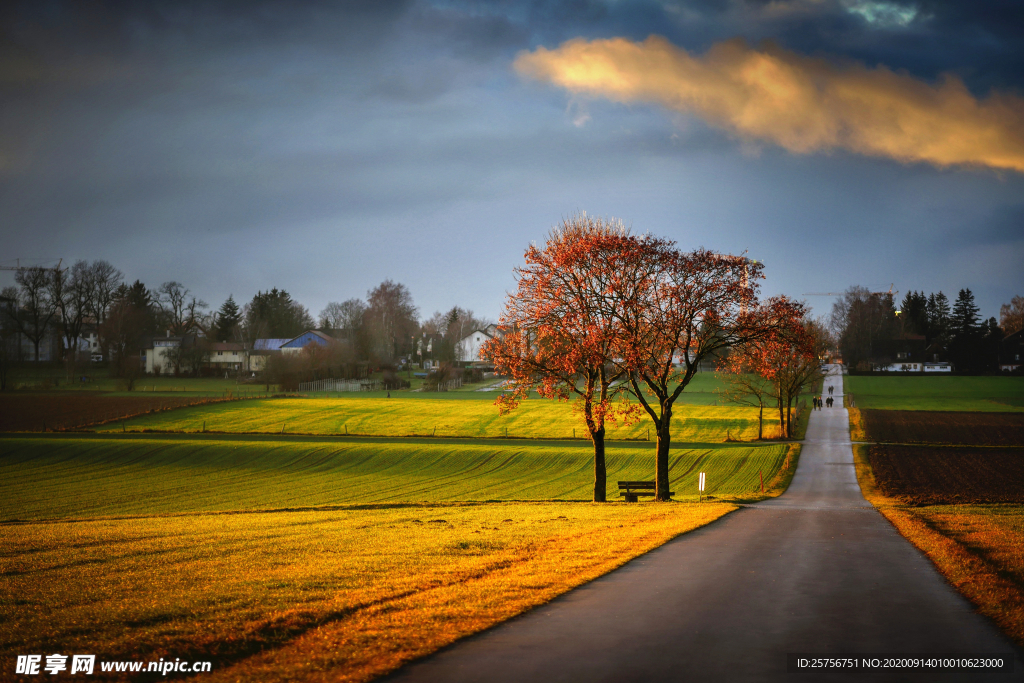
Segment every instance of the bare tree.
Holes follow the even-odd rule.
[[[1002,304],[1000,311],[1000,324],[1005,335],[1012,334],[1020,329],[1024,328],[1024,296],[1017,295],[1012,298],[1010,304]]]
[[[362,325],[363,317],[367,307],[363,301],[357,298],[353,298],[341,303],[335,302],[328,303],[319,315],[319,322],[321,329],[327,329],[353,331]]]
[[[207,303],[192,296],[190,291],[177,281],[170,281],[162,284],[157,291],[158,300],[166,317],[168,328],[173,335],[180,336],[203,329],[204,317],[203,311],[208,307]]]
[[[70,268],[65,270],[55,269],[50,282],[50,296],[55,306],[63,338],[63,346],[68,380],[73,376],[76,363],[78,359],[79,343],[85,319],[90,310],[91,280],[90,266],[85,260],[79,260]]]
[[[719,392],[725,402],[758,408],[758,440],[763,439],[763,415],[765,407],[773,397],[773,386],[769,379],[757,373],[749,360],[739,353],[732,353],[721,362],[718,375],[723,383],[723,387]]]
[[[14,321],[16,314],[17,288],[9,287],[0,292],[0,391],[7,390],[8,374],[13,363],[17,358],[17,344],[16,326]]]
[[[888,355],[897,332],[896,313],[892,295],[885,292],[872,292],[863,287],[853,285],[833,305],[830,320],[832,331],[835,335],[845,364],[853,369],[870,369],[871,364],[891,360]]]
[[[417,326],[417,309],[413,304],[411,295],[405,285],[386,280],[368,293],[368,307],[366,315],[369,322],[373,342],[372,351],[378,361],[390,362],[400,350],[399,343],[410,340]]]
[[[124,380],[127,389],[132,390],[136,379],[142,371],[139,354],[140,350],[139,343],[147,325],[148,311],[133,302],[129,288],[122,288],[123,297],[115,298],[107,310],[106,318],[98,330],[104,347],[110,350],[114,375]]]
[[[89,310],[97,326],[102,324],[105,319],[107,312],[115,297],[115,293],[124,280],[123,274],[117,269],[105,260],[95,260],[88,266],[89,300]]]
[[[16,304],[15,324],[18,330],[32,342],[34,347],[34,360],[38,363],[40,354],[39,348],[57,311],[55,303],[51,296],[51,281],[55,270],[36,266],[17,270],[14,278],[20,287]]]

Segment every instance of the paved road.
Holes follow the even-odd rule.
[[[742,509],[708,526],[681,537],[544,606],[400,670],[387,680],[407,682],[646,681],[1024,681],[1020,652],[943,580],[931,564],[864,500],[855,479],[846,410],[842,408],[842,376],[830,376],[825,383],[835,385],[836,407],[813,413],[799,467],[790,489],[781,497]],[[980,675],[976,672],[925,673],[787,672],[787,653],[1014,653],[1015,672]]]

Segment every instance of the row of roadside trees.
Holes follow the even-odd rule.
[[[721,362],[732,353],[750,363],[762,356],[778,363],[788,358],[816,364],[804,306],[783,296],[759,300],[759,282],[763,277],[763,265],[746,258],[703,250],[681,251],[671,241],[647,234],[638,236],[617,221],[608,221],[581,213],[566,220],[550,233],[544,247],[531,246],[525,252],[525,265],[516,269],[517,290],[509,295],[499,323],[499,336],[485,346],[483,354],[512,379],[512,391],[497,400],[503,413],[513,409],[533,391],[549,399],[574,400],[594,446],[594,501],[606,501],[605,431],[608,421],[649,419],[657,436],[655,467],[656,500],[669,500],[668,467],[673,407],[705,361]]]

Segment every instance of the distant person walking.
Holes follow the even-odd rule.
[[[828,390],[829,396],[831,397],[833,393],[834,386],[833,385],[829,385]]]

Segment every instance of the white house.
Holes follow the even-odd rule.
[[[899,361],[885,365],[875,365],[873,370],[888,372],[926,372],[930,373],[939,372],[945,372],[947,373],[952,371],[952,365],[947,362],[923,362]]]
[[[338,340],[323,332],[315,330],[309,330],[293,338],[282,342],[279,347],[282,353],[287,354],[295,354],[301,352],[308,344],[314,344],[325,347],[333,344],[337,344]]]
[[[144,344],[141,353],[142,364],[144,371],[148,374],[172,374],[174,370],[174,363],[167,355],[181,346],[182,338],[169,336],[162,338],[153,338],[148,344]]]
[[[270,355],[282,353],[281,346],[291,340],[276,338],[256,339],[252,350],[248,353],[248,367],[245,369],[255,372],[262,371],[266,366],[267,359]]]
[[[243,345],[238,343],[222,342],[217,342],[210,345],[210,353],[208,362],[210,366],[222,370],[238,370],[244,367],[247,363],[248,355]]]
[[[490,325],[483,329],[479,329],[475,330],[458,342],[456,346],[456,356],[459,361],[469,363],[480,362],[484,360],[480,354],[481,348],[485,342],[494,338],[497,334],[497,329],[495,325]]]
[[[877,371],[894,372],[923,372],[923,364],[919,362],[896,362],[885,365],[877,365],[873,368]]]

